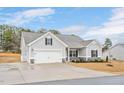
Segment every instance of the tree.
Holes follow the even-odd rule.
[[[2,33],[1,35],[0,33],[1,37],[0,35],[1,38],[0,41],[1,39],[0,43],[1,41],[0,45],[1,43],[0,48],[1,46],[3,51],[4,49],[5,53],[7,51],[20,52],[20,47],[21,37],[21,33],[24,32],[34,32],[32,30],[28,29],[27,29],[20,27],[19,28],[15,26],[4,25],[0,25],[0,30]]]
[[[108,38],[106,38],[103,48],[103,51],[108,50],[112,45],[112,41]]]
[[[40,28],[38,31],[38,33],[43,33],[47,31],[45,28]]]
[[[52,29],[48,31],[52,33],[55,34],[61,34],[59,31]]]
[[[3,46],[3,49],[6,51],[11,50],[13,47],[12,39],[13,35],[12,31],[8,30],[6,31],[4,31],[3,35],[5,44],[4,42]]]

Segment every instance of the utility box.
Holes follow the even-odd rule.
[[[34,64],[34,59],[30,59],[30,63],[33,64]]]

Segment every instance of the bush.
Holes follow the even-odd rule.
[[[86,58],[80,58],[82,57],[79,58],[80,62],[86,62]]]
[[[79,59],[74,59],[70,61],[76,63],[80,63],[83,62]]]
[[[87,62],[86,59],[87,58],[81,58],[81,57],[77,59],[73,59],[70,61],[76,63],[89,62],[104,62],[104,60],[100,58],[88,58]]]
[[[73,62],[75,62],[75,60],[70,61]]]
[[[88,61],[91,62],[103,62],[104,60],[100,58],[89,58]]]

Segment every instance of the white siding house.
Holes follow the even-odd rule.
[[[91,51],[93,50],[97,50],[98,54],[97,57],[100,57],[101,59],[102,55],[102,50],[101,45],[96,41],[94,41],[88,45],[86,49],[86,55],[87,57],[91,57],[92,56],[91,53],[92,55]]]
[[[124,44],[117,44],[112,47],[107,51],[103,52],[103,58],[105,59],[107,55],[109,58],[109,59],[114,60],[112,59],[117,60],[124,60]]]
[[[33,58],[36,59],[36,63],[44,62],[45,63],[50,62],[48,63],[53,62],[62,62],[61,58],[62,60],[62,58],[66,58],[65,51],[66,47],[53,36],[49,33],[46,35],[42,38],[41,38],[35,42],[30,45],[30,51],[29,49],[30,53],[30,58],[33,59]],[[45,45],[45,38],[52,38],[53,42],[54,41],[52,45]],[[30,59],[29,60],[30,62]]]
[[[26,61],[30,63],[51,63],[67,61],[71,61],[72,59],[81,58],[86,58],[86,61],[89,58],[100,57],[102,56],[102,52],[101,49],[102,49],[100,45],[97,41],[93,40],[82,40],[80,37],[73,35],[52,34],[51,32],[43,33],[24,32],[23,32],[22,34],[21,43],[21,61]]]

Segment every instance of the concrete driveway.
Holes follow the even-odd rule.
[[[60,63],[44,64],[40,64],[34,65],[33,63],[33,65],[25,63],[3,63],[5,64],[0,64],[0,84],[19,84],[35,82],[49,81],[56,80],[73,79],[81,78],[96,77],[108,76],[112,76],[113,74],[102,72],[91,70],[86,69],[82,68],[75,67],[67,64]]]

